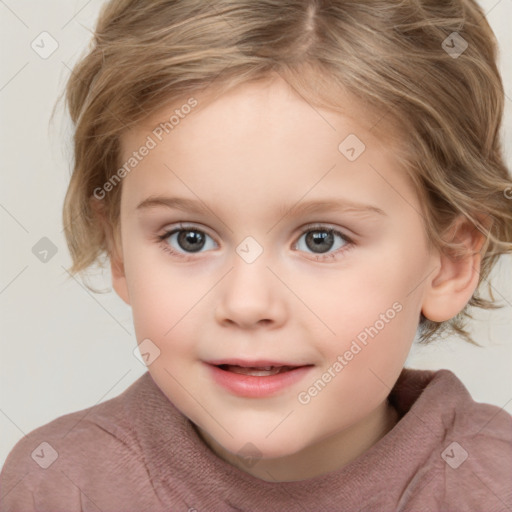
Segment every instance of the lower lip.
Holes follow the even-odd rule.
[[[245,375],[223,370],[213,365],[207,364],[215,382],[229,391],[239,396],[253,398],[259,398],[271,396],[296,383],[304,377],[312,368],[312,366],[305,366],[274,375],[268,376],[257,376]]]

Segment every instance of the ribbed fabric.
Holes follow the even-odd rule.
[[[416,512],[465,511],[505,512],[512,510],[512,417],[498,407],[473,401],[463,384],[452,372],[445,370],[435,372],[404,369],[389,398],[402,417],[393,429],[360,457],[341,469],[305,481],[272,483],[257,479],[217,457],[201,439],[192,425],[169,401],[146,372],[117,397],[84,410],[62,416],[35,430],[18,442],[10,453],[0,475],[0,511],[5,512],[40,511],[132,512],[182,511],[186,512],[247,511],[356,511],[361,512],[412,511]],[[46,469],[42,468],[56,455],[57,459]]]

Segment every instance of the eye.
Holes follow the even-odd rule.
[[[307,252],[307,249],[312,250],[313,254],[316,255],[318,260],[329,258],[334,258],[347,250],[353,246],[353,242],[349,237],[334,229],[326,226],[318,225],[313,226],[309,226],[307,230],[302,233],[296,245],[298,249]],[[304,243],[300,243],[304,236]]]
[[[203,231],[193,227],[188,227],[181,225],[177,229],[170,230],[157,238],[162,242],[162,248],[168,252],[179,257],[188,258],[189,255],[201,251],[207,244],[207,239],[212,240],[210,236]],[[179,249],[175,249],[176,243]]]

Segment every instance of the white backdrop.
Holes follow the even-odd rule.
[[[64,414],[83,409],[116,396],[147,370],[132,354],[136,344],[130,308],[111,290],[108,270],[92,283],[107,293],[91,294],[78,279],[70,278],[65,270],[71,263],[62,232],[61,211],[71,167],[71,127],[61,108],[52,126],[49,121],[54,103],[63,90],[71,68],[88,44],[102,0],[0,0],[1,72],[0,76],[1,148],[0,223],[2,229],[0,287],[1,354],[0,367],[0,466],[17,441],[32,430]],[[457,374],[477,401],[492,403],[512,412],[512,260],[508,258],[502,261],[492,277],[495,296],[507,307],[496,311],[477,312],[473,328],[474,337],[485,348],[477,348],[456,339],[424,347],[414,347],[407,362],[408,367],[433,369],[448,368]],[[509,25],[512,16],[512,2],[508,0],[480,0],[501,47],[500,67],[507,95],[503,137],[508,165],[512,167],[512,36]],[[51,240],[47,261],[43,263],[36,255],[42,238]]]

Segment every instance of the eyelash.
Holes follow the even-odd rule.
[[[316,254],[316,261],[323,261],[329,259],[335,259],[336,257],[343,256],[346,251],[352,248],[355,244],[352,239],[339,231],[325,225],[318,224],[309,226],[304,230],[301,233],[296,243],[305,234],[316,231],[332,233],[341,237],[345,243],[344,247],[337,249],[334,253]],[[175,250],[167,243],[167,239],[172,235],[184,231],[198,232],[203,234],[209,236],[206,232],[193,226],[187,226],[179,223],[179,227],[168,230],[161,235],[157,235],[157,241],[163,250],[163,251],[186,261],[192,260],[195,253],[183,253]]]

